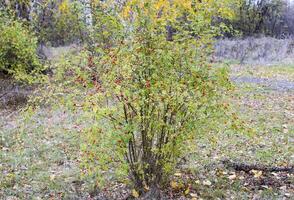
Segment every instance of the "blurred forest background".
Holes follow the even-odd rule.
[[[222,35],[216,38],[220,41],[216,47],[216,57],[220,59],[236,59],[242,62],[247,59],[251,61],[281,60],[290,59],[292,56],[292,49],[293,44],[292,40],[294,32],[294,2],[290,0],[239,0],[239,6],[234,7],[235,17],[229,20],[215,16],[213,20],[213,24],[221,24],[223,28]],[[65,46],[71,44],[94,43],[90,35],[100,30],[93,30],[100,22],[100,27],[103,27],[102,19],[97,12],[98,7],[90,0],[71,1],[45,0],[35,1],[25,0],[18,1],[14,0],[3,0],[0,4],[1,13],[9,16],[22,21],[29,27],[38,38],[39,56],[48,56],[50,53],[44,47],[52,47]],[[278,45],[282,48],[282,55],[276,56],[277,53],[274,47]],[[117,1],[117,4],[123,5],[125,1]],[[264,38],[257,41],[252,38]],[[252,50],[254,52],[247,53]]]
[[[8,0],[3,0],[0,5],[3,12],[8,9],[13,12],[15,17],[21,19],[26,20],[27,22],[39,36],[39,40],[44,43],[49,42],[52,46],[56,46],[68,44],[75,42],[81,42],[86,40],[87,32],[86,28],[94,25],[98,19],[95,15],[94,5],[90,0],[70,1],[36,0],[32,1],[24,0],[20,1]],[[224,30],[223,37],[227,37],[230,38],[238,36],[247,37],[256,37],[265,36],[283,39],[293,36],[294,32],[294,3],[290,0],[240,0],[240,6],[236,7],[236,17],[232,20],[224,20],[215,18],[214,23],[224,23],[233,29],[229,30]],[[117,1],[118,4],[123,4],[123,1]]]

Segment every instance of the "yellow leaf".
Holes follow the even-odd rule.
[[[140,197],[139,196],[139,193],[134,189],[132,191],[132,196],[136,198]]]
[[[59,6],[59,10],[64,13],[68,12],[69,8],[69,1],[67,0],[63,1]]]
[[[175,173],[174,175],[179,177],[183,174],[180,173]]]
[[[122,14],[124,18],[130,17],[129,16],[131,11],[131,7],[129,6],[128,6],[123,10]]]
[[[55,175],[51,175],[50,178],[51,182],[52,181],[55,179]]]
[[[225,171],[222,172],[223,175],[227,175],[228,173]]]
[[[95,114],[98,110],[98,107],[96,106],[93,107],[93,111]]]
[[[187,188],[184,193],[185,195],[189,194],[190,190],[191,189]]]
[[[172,182],[171,180],[170,185],[173,189],[177,189],[179,185],[178,184],[177,182],[173,181]]]
[[[254,174],[254,178],[260,178],[258,177],[262,176],[262,171],[256,170],[252,170],[250,171]]]
[[[144,187],[145,191],[149,191],[150,189],[148,185],[147,186],[145,182],[144,184]]]

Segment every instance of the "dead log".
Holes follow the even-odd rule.
[[[230,160],[227,159],[222,161],[222,163],[227,167],[235,169],[236,171],[240,171],[249,172],[252,170],[257,170],[267,172],[283,172],[294,173],[294,166],[281,167],[279,166],[268,166],[260,164],[248,164],[244,163],[234,162]]]

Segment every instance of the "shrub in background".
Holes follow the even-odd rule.
[[[5,16],[0,16],[0,69],[2,72],[10,74],[16,78],[20,80],[28,80],[31,75],[41,70],[41,66],[37,54],[37,39],[31,31],[22,24],[22,22],[16,20],[12,20]]]

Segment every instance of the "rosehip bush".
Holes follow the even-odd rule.
[[[215,15],[225,18],[233,17],[229,7],[233,1],[196,1],[144,0],[140,1],[130,0],[117,7],[113,4],[100,3],[105,15],[111,15],[111,11],[115,10],[111,19],[113,24],[118,24],[117,31],[113,31],[111,38],[112,45],[98,45],[94,51],[89,52],[85,51],[78,57],[67,59],[57,68],[56,75],[59,91],[61,87],[60,83],[64,83],[64,91],[69,94],[64,96],[63,101],[76,108],[82,108],[92,125],[89,129],[84,130],[84,142],[81,147],[84,159],[83,166],[83,171],[96,177],[98,183],[115,179],[129,177],[137,191],[142,192],[149,188],[157,188],[164,185],[175,168],[180,158],[190,151],[197,136],[217,129],[217,122],[221,123],[222,117],[225,113],[222,100],[225,93],[231,86],[225,69],[211,67],[207,60],[213,43],[213,37],[217,35],[219,29],[211,23]]]

